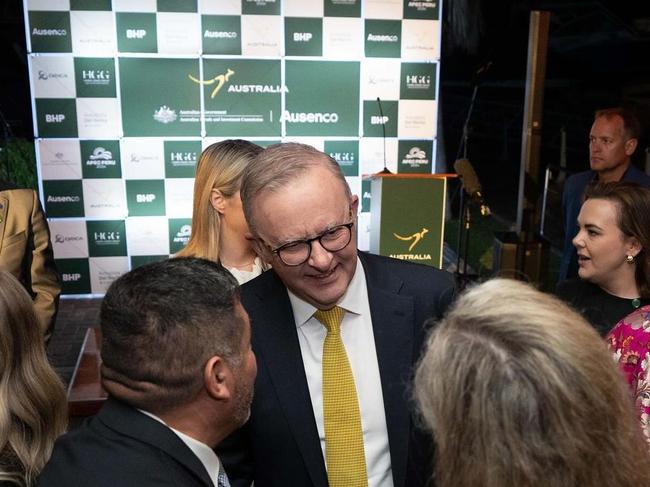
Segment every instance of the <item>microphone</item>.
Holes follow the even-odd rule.
[[[387,169],[386,158],[386,135],[385,120],[379,95],[376,99],[377,101],[381,119],[382,130],[383,136],[383,170],[378,173],[380,174],[392,174],[392,172]]]
[[[481,192],[482,188],[477,175],[472,165],[468,159],[457,159],[454,164],[454,168],[460,177],[464,190],[470,197],[470,198],[478,203],[480,208],[480,212],[482,216],[488,216],[492,214],[485,202]]]

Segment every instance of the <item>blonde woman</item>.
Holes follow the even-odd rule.
[[[43,335],[30,297],[16,278],[7,272],[0,270],[0,485],[30,486],[50,456],[55,439],[65,430],[67,422],[67,412],[65,391],[62,383],[47,361]]]
[[[203,151],[197,166],[194,188],[192,232],[189,242],[176,256],[181,257],[199,257],[218,262],[228,269],[241,284],[259,275],[266,267],[245,238],[248,228],[243,212],[239,191],[243,172],[248,163],[263,149],[247,140],[234,139],[212,144]]]
[[[425,353],[418,366],[415,379],[415,396],[426,425],[430,428],[436,440],[435,477],[439,487],[483,486],[488,487],[598,487],[603,486],[634,487],[650,485],[650,457],[647,453],[629,392],[599,335],[581,316],[557,299],[516,281],[496,279],[474,287],[460,297],[430,336]]]

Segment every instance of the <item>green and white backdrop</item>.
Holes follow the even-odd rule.
[[[25,0],[27,44],[41,197],[49,220],[56,259],[63,276],[65,294],[103,294],[115,277],[144,262],[166,257],[180,250],[191,233],[191,209],[194,168],[202,148],[225,138],[246,138],[263,145],[281,141],[303,141],[329,153],[339,162],[354,192],[362,196],[358,246],[368,248],[369,184],[360,177],[383,169],[382,121],[386,129],[386,162],[393,172],[435,172],[435,153],[440,45],[440,1],[384,0]],[[384,120],[379,115],[378,96],[382,102]]]

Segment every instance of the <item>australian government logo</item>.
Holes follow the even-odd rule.
[[[156,121],[163,124],[168,124],[178,120],[181,122],[196,122],[200,121],[199,114],[200,116],[200,110],[179,110],[178,115],[175,109],[173,109],[166,105],[162,105],[159,109],[154,111],[153,118]]]
[[[421,231],[413,233],[412,235],[402,235],[395,233],[392,234],[397,240],[408,243],[408,253],[396,254],[391,254],[390,257],[405,260],[423,261],[432,259],[431,254],[425,253],[413,253],[414,249],[419,245],[429,231],[428,229],[423,227]]]

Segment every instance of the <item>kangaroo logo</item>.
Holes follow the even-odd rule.
[[[415,246],[423,239],[425,234],[429,232],[427,228],[422,228],[422,231],[414,233],[413,235],[407,236],[403,236],[393,233],[396,238],[403,241],[412,241],[411,245],[410,245],[408,251],[412,251]]]
[[[208,80],[204,80],[198,79],[194,77],[190,74],[188,74],[189,79],[196,83],[204,85],[210,85],[214,83],[218,83],[213,90],[210,97],[214,98],[223,86],[235,72],[235,71],[231,69],[227,69],[227,73],[218,75],[213,78]]]

